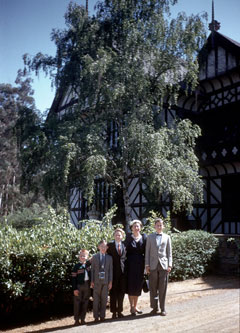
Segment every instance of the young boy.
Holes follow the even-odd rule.
[[[113,279],[112,288],[110,292],[110,310],[112,313],[112,318],[115,319],[118,315],[118,318],[122,318],[124,315],[122,314],[123,308],[123,302],[126,289],[126,274],[125,270],[126,250],[125,246],[123,242],[123,238],[125,234],[121,228],[117,228],[114,232],[113,237],[114,235],[114,241],[107,243],[108,247],[107,252],[112,257],[113,263]]]
[[[100,321],[104,321],[105,317],[107,300],[108,296],[108,290],[111,290],[112,286],[112,278],[113,274],[112,257],[106,253],[107,249],[107,244],[105,240],[101,240],[98,245],[99,253],[95,254],[92,258],[91,273],[91,288],[93,288],[93,315],[96,323],[100,317]]]
[[[72,274],[72,282],[74,297],[74,318],[75,322],[74,325],[76,326],[80,324],[82,325],[86,324],[85,319],[90,295],[91,265],[90,261],[87,260],[89,253],[86,249],[81,249],[79,253],[79,262],[74,266]],[[82,321],[79,324],[79,318]]]

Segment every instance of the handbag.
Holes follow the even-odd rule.
[[[149,291],[149,283],[148,276],[144,276],[143,286],[142,289],[144,293],[150,292]]]

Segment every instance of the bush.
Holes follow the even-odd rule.
[[[110,222],[117,207],[113,207],[102,221],[85,221],[85,227],[78,230],[70,223],[68,214],[64,212],[58,215],[49,207],[47,216],[39,224],[32,227],[17,230],[11,226],[2,224],[0,229],[0,316],[20,312],[23,307],[24,311],[58,303],[60,307],[65,302],[71,304],[72,300],[71,281],[71,272],[74,265],[77,261],[77,255],[80,248],[87,248],[91,255],[96,253],[99,240],[104,239],[108,241],[113,238],[113,227]],[[216,248],[217,242],[214,236],[203,231],[190,231],[181,233],[172,233],[174,267],[170,276],[172,280],[181,280],[201,276],[206,270],[208,263]],[[152,232],[152,226],[150,222],[147,231]]]
[[[203,275],[206,271],[212,258],[216,251],[218,244],[217,238],[213,235],[204,231],[200,230],[189,230],[189,231],[178,233],[172,233],[173,263],[173,268],[170,277],[171,280],[182,280],[199,277]]]
[[[88,248],[91,255],[97,251],[97,243],[102,239],[111,240],[113,233],[113,228],[109,222],[114,214],[115,208],[110,211],[104,219],[103,223],[99,221],[86,221],[86,226],[82,229],[78,230],[69,222],[69,215],[65,212],[57,216],[53,209],[49,208],[48,217],[38,225],[28,228],[18,230],[8,225],[1,225],[0,232],[0,314],[5,314],[19,310],[24,302],[24,309],[36,308],[41,304],[46,304],[53,303],[61,297],[63,298],[67,295],[72,295],[71,290],[71,271],[74,265],[77,261],[77,254],[81,248]]]

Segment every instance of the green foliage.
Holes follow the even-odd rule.
[[[86,225],[82,230],[77,230],[69,221],[69,215],[65,212],[57,215],[55,211],[51,208],[48,209],[48,213],[41,217],[41,223],[37,225],[34,223],[33,227],[18,230],[7,224],[1,224],[0,229],[0,279],[1,283],[0,288],[0,310],[5,314],[12,311],[14,306],[22,306],[24,301],[25,308],[33,308],[43,304],[48,304],[55,301],[58,296],[71,291],[71,271],[74,265],[77,261],[77,253],[82,248],[87,248],[91,255],[97,252],[97,245],[100,239],[104,239],[108,241],[113,238],[113,228],[109,222],[112,217],[116,208],[115,206],[105,217],[104,224],[99,221],[86,221]]]
[[[49,208],[44,206],[40,206],[40,205],[36,203],[29,207],[30,208],[26,207],[20,210],[20,209],[13,213],[6,216],[1,219],[0,218],[0,223],[4,223],[5,224],[10,225],[14,228],[19,229],[29,228],[39,224],[43,223],[46,218],[47,217],[49,212]]]
[[[35,109],[34,100],[32,96],[33,92],[31,88],[31,79],[23,77],[23,73],[19,71],[15,82],[17,86],[12,86],[9,84],[0,84],[0,216],[5,216],[12,213],[28,204],[34,198],[32,193],[25,194],[20,193],[20,185],[21,169],[18,156],[18,136],[19,132],[17,131],[16,126],[20,114],[23,109],[29,110],[30,109]]]
[[[143,227],[142,231],[147,234],[149,234],[155,232],[155,219],[157,218],[161,218],[164,222],[164,232],[166,233],[170,232],[172,228],[171,223],[171,221],[170,212],[167,212],[167,216],[165,218],[160,214],[154,211],[150,211],[151,216],[147,218],[146,224]]]
[[[173,258],[173,268],[171,272],[170,279],[173,280],[182,280],[199,277],[206,273],[209,263],[213,257],[216,251],[218,244],[217,238],[213,235],[204,231],[198,230],[191,230],[185,232],[179,233],[175,233],[171,234],[172,238]]]
[[[35,57],[23,56],[28,69],[38,72],[42,70],[51,75],[57,87],[56,106],[60,97],[69,96],[76,98],[76,102],[61,119],[56,117],[56,108],[50,112],[44,125],[38,126],[21,143],[21,161],[24,166],[23,184],[26,191],[35,187],[44,188],[46,197],[52,197],[57,203],[66,204],[71,187],[78,186],[89,203],[93,198],[94,179],[101,178],[115,187],[122,186],[125,206],[128,207],[127,191],[130,171],[132,175],[144,175],[150,189],[157,197],[164,193],[170,196],[174,211],[191,210],[194,201],[201,201],[203,184],[198,173],[198,162],[194,152],[196,138],[200,135],[200,129],[187,121],[174,121],[166,126],[161,119],[164,100],[168,100],[170,104],[175,103],[181,87],[185,86],[187,90],[196,86],[198,66],[196,56],[203,44],[205,35],[202,17],[198,15],[188,17],[182,13],[175,19],[171,19],[169,7],[177,1],[161,0],[142,1],[106,0],[98,3],[96,16],[89,18],[84,8],[71,2],[65,16],[67,28],[63,31],[53,30],[52,39],[56,44],[57,52],[54,58],[39,53]],[[114,147],[110,147],[109,124],[113,124],[118,134]]]
[[[56,302],[63,302],[64,297],[71,300],[71,272],[74,265],[77,261],[78,253],[81,248],[89,249],[91,255],[97,252],[97,244],[102,239],[109,241],[113,239],[113,232],[116,227],[111,225],[111,220],[117,208],[115,207],[106,214],[103,221],[86,220],[84,228],[77,230],[69,221],[69,215],[64,211],[58,215],[51,207],[43,220],[41,216],[41,224],[18,230],[7,224],[1,224],[0,230],[0,313],[4,315],[19,311],[23,306],[25,310],[36,308],[43,304],[48,305]],[[205,272],[209,262],[216,249],[218,242],[214,236],[204,231],[190,231],[181,233],[172,233],[173,255],[173,269],[170,276],[170,280],[182,280],[200,276]],[[149,233],[155,230],[151,224],[156,215],[153,211],[149,220],[149,224],[143,231]],[[168,217],[165,221],[166,231],[170,226],[170,221]]]

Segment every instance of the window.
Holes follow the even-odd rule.
[[[222,178],[222,215],[223,221],[231,222],[236,221],[240,221],[240,175],[228,175]]]

